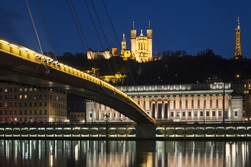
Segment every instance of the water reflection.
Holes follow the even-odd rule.
[[[65,167],[70,166],[81,167],[85,166],[90,167],[154,167],[219,167],[247,167],[251,165],[249,160],[250,156],[251,142],[239,142],[191,141],[111,141],[65,140],[0,140],[0,166],[7,166],[12,167],[16,166],[20,167],[24,166],[57,167],[55,166]]]

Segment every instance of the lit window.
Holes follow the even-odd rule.
[[[19,95],[19,99],[22,99],[22,95]]]
[[[22,92],[22,88],[20,88],[19,91]]]
[[[4,92],[8,92],[8,89],[6,88],[5,87]]]

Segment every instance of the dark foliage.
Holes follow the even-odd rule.
[[[190,83],[202,83],[209,82],[214,80],[231,81],[243,79],[251,77],[251,60],[245,58],[236,60],[234,59],[226,59],[220,56],[214,54],[213,50],[208,49],[198,53],[196,56],[186,54],[186,51],[164,51],[162,54],[162,58],[158,60],[145,63],[138,63],[133,60],[123,61],[121,57],[114,57],[108,60],[103,59],[95,60],[91,61],[87,59],[86,55],[81,53],[74,55],[67,53],[60,57],[58,57],[58,60],[63,63],[70,65],[76,68],[81,70],[85,69],[89,69],[93,67],[99,68],[99,75],[115,74],[117,71],[128,76],[125,81],[123,85],[138,85],[167,84]],[[237,74],[241,77],[236,78]]]

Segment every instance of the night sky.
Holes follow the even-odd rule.
[[[101,50],[114,47],[120,48],[120,42],[122,38],[122,34],[125,33],[127,42],[127,48],[130,49],[130,31],[132,28],[132,22],[135,21],[135,28],[139,35],[142,28],[144,36],[151,20],[151,29],[153,29],[153,55],[155,56],[157,52],[161,53],[166,50],[184,50],[189,54],[195,55],[199,52],[208,48],[213,49],[216,54],[229,59],[233,57],[235,40],[235,30],[237,23],[237,17],[240,16],[240,24],[242,32],[241,36],[243,57],[251,58],[251,0],[150,0],[104,0],[105,7],[102,0],[93,0],[94,9],[90,0],[86,0],[94,21],[99,37],[96,32],[84,0],[73,0],[75,9],[78,16],[74,20],[80,20],[82,29],[78,31],[84,33],[85,38],[82,38],[84,46],[83,46],[69,8],[67,0],[28,0],[31,12],[33,16],[39,38],[44,52],[50,51],[54,52],[50,43],[50,39],[56,54],[59,56],[65,52],[78,53],[86,53],[87,46],[93,50]],[[40,52],[36,36],[25,0],[0,0],[0,37],[12,42]],[[107,9],[112,23],[111,25],[105,9]],[[45,24],[45,26],[39,10],[41,9]],[[71,0],[68,2],[73,10]],[[100,21],[96,18],[95,9],[98,16]],[[47,36],[46,27],[49,33]],[[88,46],[85,43],[86,38]],[[100,27],[99,22],[101,23],[102,27]],[[114,27],[116,34],[113,30]]]

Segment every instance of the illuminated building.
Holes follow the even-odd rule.
[[[126,78],[126,77],[125,73],[124,75],[120,73],[116,73],[115,75],[108,75],[100,76],[100,80],[101,79],[109,83],[114,83],[112,84],[119,83],[123,83],[125,78]]]
[[[39,121],[48,122],[62,122],[66,120],[67,114],[67,98],[66,94],[51,90],[40,88],[36,88],[11,84],[0,83],[0,122],[28,122]]]
[[[116,87],[124,92],[136,101],[147,113],[158,121],[203,121],[207,122],[216,121],[223,121],[223,114],[226,121],[242,121],[243,117],[243,107],[242,96],[236,96],[232,94],[231,83],[222,84],[224,83],[212,83],[210,84],[190,84],[168,85],[159,85],[137,86],[128,86]],[[94,120],[96,122],[104,122],[107,118],[109,122],[126,121],[130,122],[131,120],[113,109],[93,101],[87,101],[86,106],[86,121]],[[104,115],[108,115],[109,117],[104,117]],[[225,102],[223,104],[224,98]]]
[[[107,49],[104,51],[92,51],[90,48],[87,52],[87,59],[92,60],[105,58],[103,59],[110,59],[113,55],[113,53],[112,55],[109,49]],[[116,52],[114,48],[113,49],[112,51],[114,52],[115,55],[115,51]]]
[[[151,28],[150,27],[150,20],[149,23],[149,27],[146,32],[146,37],[143,33],[143,30],[141,30],[141,32],[139,36],[137,36],[137,31],[134,26],[134,21],[133,24],[133,28],[131,31],[131,51],[129,51],[126,47],[126,43],[125,36],[123,33],[123,38],[121,44],[121,57],[125,60],[127,60],[129,58],[133,59],[138,62],[141,63],[152,61],[152,36],[153,32]]]
[[[237,19],[237,26],[235,30],[235,48],[234,59],[238,59],[242,57],[241,44],[241,32],[240,25],[239,16]]]

